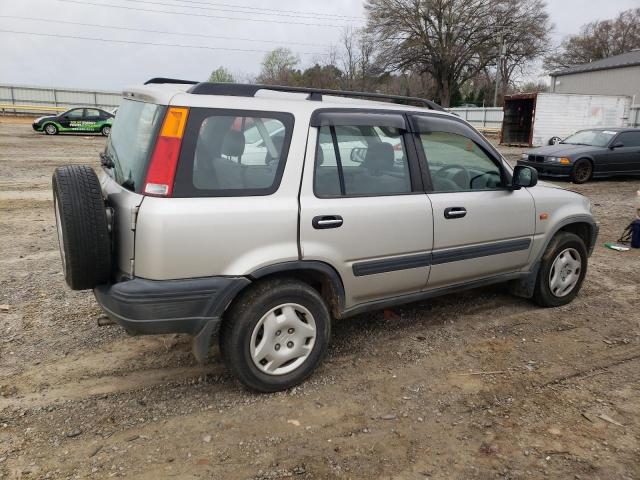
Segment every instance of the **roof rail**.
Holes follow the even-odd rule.
[[[145,85],[152,84],[190,84],[195,85],[199,83],[195,81],[176,79],[160,77],[155,77],[150,79],[144,83]]]
[[[232,96],[253,97],[260,90],[267,90],[297,93],[309,93],[307,99],[313,101],[322,101],[322,95],[329,95],[360,98],[367,98],[385,100],[392,100],[396,103],[404,102],[407,103],[415,103],[433,110],[445,110],[441,106],[431,100],[415,97],[366,92],[348,91],[328,89],[273,85],[220,83],[200,82],[189,88],[188,93],[204,95],[213,95]]]

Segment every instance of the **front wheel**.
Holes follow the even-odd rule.
[[[313,372],[326,353],[330,335],[330,314],[324,301],[317,291],[304,283],[291,280],[279,279],[258,284],[241,294],[225,317],[220,334],[220,346],[223,359],[226,365],[244,385],[259,392],[273,392],[283,390],[299,384]]]
[[[55,135],[58,133],[58,129],[55,124],[49,123],[44,128],[45,133],[48,135]]]
[[[591,162],[587,159],[579,159],[574,165],[571,174],[571,178],[575,184],[581,184],[586,182],[591,179],[593,171],[593,167]]]
[[[553,307],[560,306],[570,303],[578,294],[587,271],[587,250],[583,240],[573,233],[561,232],[552,239],[542,258],[533,298],[538,305],[545,307]]]

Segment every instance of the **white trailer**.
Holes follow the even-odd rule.
[[[528,93],[506,96],[503,109],[504,112],[500,140],[501,144],[525,146],[541,146],[555,143],[579,130],[595,127],[623,127],[628,125],[631,98],[627,96],[594,95],[547,93]]]

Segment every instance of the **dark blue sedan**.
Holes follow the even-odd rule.
[[[579,131],[557,144],[538,148],[524,153],[517,165],[525,165],[535,168],[541,176],[558,177],[569,177],[574,183],[583,183],[593,178],[600,178],[621,175],[640,175],[640,128],[600,128]]]

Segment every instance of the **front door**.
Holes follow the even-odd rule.
[[[325,262],[336,269],[345,285],[346,307],[383,298],[418,292],[424,288],[428,277],[433,235],[433,223],[431,205],[423,189],[412,139],[406,132],[404,116],[397,114],[351,114],[329,113],[325,115],[316,113],[309,134],[302,186],[300,196],[300,247],[303,260],[313,260]]]
[[[83,119],[83,113],[84,109],[80,108],[70,110],[64,114],[62,116],[59,122],[64,129],[74,130],[79,126]]]
[[[427,288],[432,289],[473,281],[519,270],[527,265],[535,226],[535,208],[532,196],[526,189],[512,190],[505,186],[510,183],[510,173],[486,140],[462,122],[431,116],[413,117],[415,128],[419,133],[419,142],[432,184],[429,195],[433,209],[434,223],[434,239],[431,271]]]

